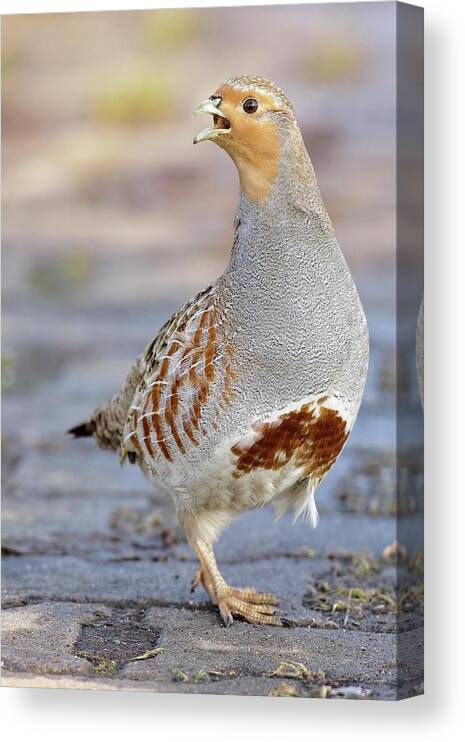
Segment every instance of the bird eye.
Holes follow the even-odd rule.
[[[258,108],[258,103],[256,99],[252,98],[249,98],[244,101],[243,105],[243,109],[246,113],[251,114],[255,112]]]

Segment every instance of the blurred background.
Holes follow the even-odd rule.
[[[192,138],[203,122],[191,118],[192,109],[226,77],[243,72],[257,73],[277,81],[292,98],[325,198],[349,261],[390,261],[394,234],[395,16],[389,4],[376,5],[249,8],[226,9],[57,14],[5,18],[3,24],[4,238],[24,244],[47,242],[50,255],[58,248],[63,260],[76,261],[91,281],[107,249],[113,255],[130,250],[135,263],[153,259],[162,270],[150,275],[150,298],[170,297],[173,291],[167,276],[183,251],[186,276],[175,275],[189,293],[221,270],[230,248],[230,227],[237,187],[232,165],[212,144],[193,149]],[[124,289],[138,303],[144,295],[133,283]],[[108,297],[119,291],[108,276]]]
[[[395,15],[391,4],[286,7],[56,14],[3,18],[3,298],[5,311],[3,375],[6,392],[23,397],[41,384],[78,371],[94,389],[97,404],[123,376],[127,366],[170,311],[221,273],[230,253],[238,177],[231,161],[212,142],[193,147],[193,136],[206,122],[191,117],[192,109],[230,75],[253,72],[273,79],[290,95],[342,248],[355,275],[365,303],[372,302],[372,322],[383,315],[383,343],[393,340],[395,209]],[[87,409],[79,400],[84,380],[78,380],[73,397],[38,422],[38,432],[62,430]],[[384,385],[392,385],[395,368],[384,353]]]

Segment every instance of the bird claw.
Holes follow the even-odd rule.
[[[226,587],[221,590],[218,596],[218,607],[225,626],[228,627],[233,623],[233,615],[249,623],[256,624],[264,624],[278,626],[282,625],[280,618],[275,616],[276,606],[279,601],[274,595],[265,593],[259,593],[250,587],[245,589]]]
[[[195,574],[191,582],[190,591],[192,593],[194,593],[197,588],[201,585],[203,584],[202,579],[202,574],[200,569],[198,569]]]
[[[283,627],[290,628],[295,628],[299,625],[297,621],[293,619],[286,617],[281,617],[281,624]]]
[[[201,566],[197,571],[191,584],[192,593],[201,583],[211,599],[213,604],[217,605],[222,619],[226,627],[232,626],[234,616],[253,624],[264,624],[278,626],[283,626],[281,619],[275,615],[279,599],[271,593],[260,593],[252,587],[238,588],[229,586],[224,580],[217,567],[212,547],[196,541],[195,548],[200,558]]]

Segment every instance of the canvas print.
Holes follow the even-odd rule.
[[[3,107],[2,560],[2,679],[3,685],[150,690],[164,692],[258,695],[329,699],[402,699],[422,693],[423,683],[423,219],[423,51],[422,10],[411,5],[374,3],[22,15],[2,18]]]

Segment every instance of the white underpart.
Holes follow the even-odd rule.
[[[293,523],[295,524],[298,519],[302,517],[305,522],[310,523],[313,528],[317,528],[319,521],[319,516],[315,500],[315,495],[316,487],[310,479],[304,492],[304,496],[297,500],[294,508],[295,512]]]
[[[237,474],[237,457],[231,450],[237,443],[245,451],[261,438],[263,424],[277,425],[284,414],[307,405],[318,415],[319,400],[324,396],[324,407],[334,409],[345,421],[349,432],[355,419],[356,409],[351,402],[331,393],[321,392],[290,403],[268,414],[251,419],[247,429],[241,428],[235,433],[223,435],[219,430],[216,444],[208,453],[208,448],[211,444],[208,437],[200,438],[200,445],[189,449],[186,456],[172,447],[173,462],[168,462],[161,456],[154,457],[151,475],[155,484],[173,497],[178,512],[194,515],[198,536],[215,542],[223,529],[226,520],[231,520],[241,512],[272,505],[277,521],[287,510],[292,510],[294,522],[301,518],[314,528],[318,525],[319,518],[315,500],[315,494],[320,481],[306,474],[307,468],[305,464],[297,464],[294,457],[286,461],[285,452],[277,453],[277,460],[282,457],[282,467],[271,469],[258,466],[250,471]],[[202,453],[202,446],[207,454],[200,463],[193,454]],[[173,365],[177,365],[178,359],[174,353],[171,359]],[[169,433],[163,442],[169,445],[170,439]],[[150,415],[149,409],[144,415]]]

